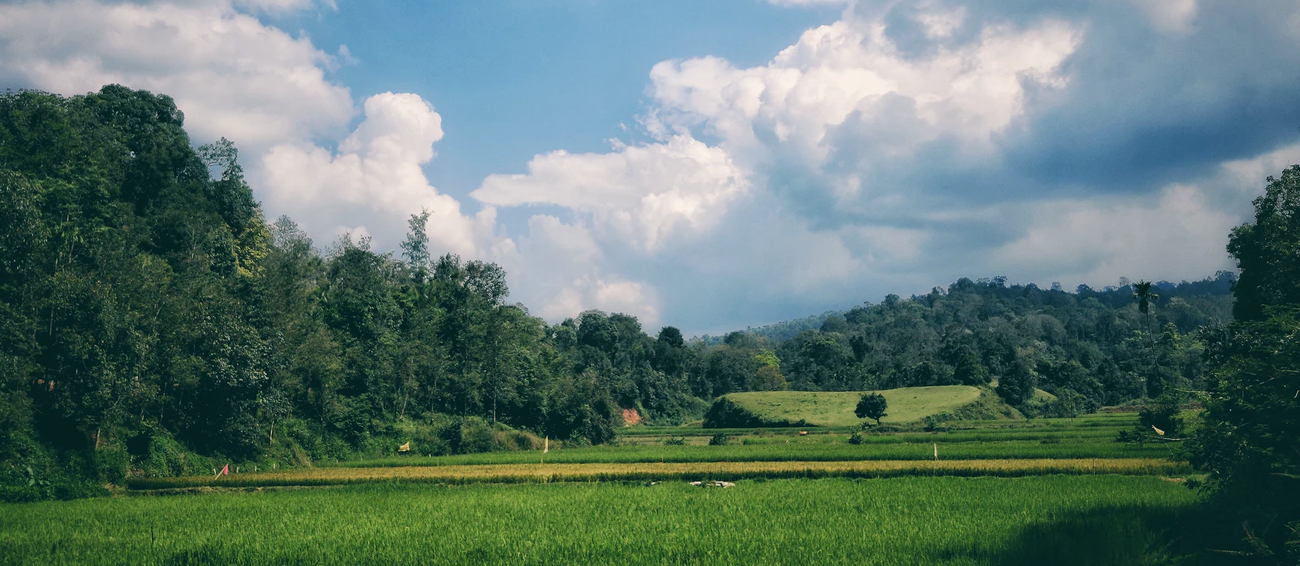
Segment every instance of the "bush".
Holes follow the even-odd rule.
[[[1115,439],[1120,442],[1135,442],[1140,443],[1158,438],[1180,439],[1184,431],[1184,422],[1181,416],[1181,407],[1177,399],[1167,394],[1153,403],[1149,403],[1141,407],[1138,413],[1138,422],[1132,430],[1120,432]]]
[[[91,479],[99,462],[80,454],[66,452],[60,455],[37,444],[24,434],[13,435],[12,453],[15,459],[0,465],[0,502],[26,502],[53,499],[69,499],[107,495],[109,491]],[[106,456],[104,462],[110,469],[114,466],[115,456]]]
[[[1181,416],[1181,406],[1178,400],[1172,396],[1166,395],[1159,399],[1153,404],[1145,406],[1139,410],[1139,428],[1144,432],[1154,433],[1156,427],[1163,431],[1163,436],[1169,438],[1180,438],[1183,432],[1184,422]]]
[[[703,422],[704,428],[741,428],[804,426],[807,424],[802,420],[792,422],[784,420],[774,421],[765,419],[738,405],[726,397],[719,397],[705,414]]]
[[[942,424],[954,418],[949,412],[944,412],[937,415],[929,415],[924,418],[924,424],[923,429],[927,432],[947,432],[950,428]]]
[[[116,484],[123,483],[130,469],[130,458],[124,449],[116,447],[108,447],[92,452],[92,459],[96,477],[103,481]]]
[[[451,447],[443,436],[443,430],[460,424],[443,415],[428,413],[421,420],[401,422],[396,425],[395,437],[390,443],[395,448],[410,441],[410,453],[420,455],[445,455],[451,453]]]
[[[1055,400],[1047,403],[1042,412],[1043,416],[1051,418],[1076,418],[1082,413],[1096,412],[1096,402],[1071,389],[1065,388],[1057,391]]]
[[[728,435],[721,433],[717,433],[710,439],[709,444],[711,446],[723,446],[729,444],[731,439]]]
[[[445,427],[442,432],[442,438],[451,449],[452,453],[463,454],[489,452],[497,448],[492,428],[482,419],[478,417],[466,417],[461,420],[458,426]]]
[[[858,432],[854,432],[848,439],[848,443],[854,445],[859,445],[863,443],[864,439],[862,435]]]
[[[543,439],[529,432],[517,430],[513,429],[502,424],[498,424],[493,434],[493,440],[497,448],[510,451],[531,450],[542,450],[544,442]]]

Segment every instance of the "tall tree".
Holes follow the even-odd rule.
[[[1211,369],[1204,412],[1191,449],[1193,463],[1210,472],[1211,484],[1217,489],[1218,501],[1235,523],[1224,532],[1246,533],[1241,552],[1275,563],[1295,562],[1300,556],[1300,447],[1300,330],[1300,258],[1300,166],[1292,166],[1278,179],[1269,178],[1265,194],[1255,200],[1255,219],[1232,230],[1228,247],[1241,269],[1241,277],[1234,291],[1238,321],[1214,335],[1206,354]]]
[[[1238,263],[1240,275],[1232,290],[1236,300],[1233,311],[1237,321],[1260,321],[1268,316],[1267,307],[1274,305],[1300,304],[1300,261],[1295,251],[1300,245],[1300,165],[1293,165],[1282,172],[1279,178],[1268,177],[1265,193],[1254,200],[1255,221],[1242,224],[1234,229],[1229,239],[1228,250]]]
[[[1143,315],[1148,339],[1149,350],[1154,368],[1154,372],[1148,379],[1147,393],[1149,397],[1159,397],[1165,390],[1163,377],[1161,375],[1159,363],[1159,355],[1156,349],[1156,339],[1151,324],[1151,315],[1150,310],[1151,304],[1159,299],[1159,295],[1153,291],[1153,282],[1141,280],[1133,285],[1133,295],[1138,301],[1139,312]]]
[[[874,419],[879,426],[883,417],[888,416],[886,412],[888,405],[887,399],[883,395],[873,392],[864,394],[861,397],[855,408],[855,415],[859,418],[867,418]]]

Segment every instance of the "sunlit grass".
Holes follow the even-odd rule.
[[[863,392],[824,392],[770,391],[727,394],[727,398],[758,416],[770,421],[804,422],[818,426],[851,426],[863,422],[853,412]],[[916,421],[927,416],[954,410],[973,402],[980,397],[980,389],[968,386],[934,386],[905,388],[879,391],[888,401],[888,416],[881,420],[887,423],[904,423]]]
[[[932,477],[921,478],[742,481],[728,489],[692,487],[680,481],[650,485],[623,483],[442,486],[381,484],[329,489],[300,489],[254,493],[220,493],[174,497],[129,497],[0,506],[0,564],[459,564],[860,564],[864,565],[1137,564],[1142,552],[1173,515],[1195,502],[1195,492],[1154,477],[1052,475],[1019,479]]]

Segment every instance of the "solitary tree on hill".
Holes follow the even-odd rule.
[[[863,394],[855,409],[855,415],[859,418],[867,418],[874,419],[880,426],[882,418],[886,416],[887,402],[886,398],[880,393],[871,393]]]

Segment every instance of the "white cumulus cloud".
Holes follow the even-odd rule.
[[[623,241],[640,250],[653,251],[678,233],[706,234],[732,201],[745,195],[750,185],[744,174],[721,148],[709,146],[686,135],[677,135],[663,143],[620,147],[617,151],[603,154],[573,154],[561,151],[535,156],[529,163],[527,175],[491,175],[470,195],[481,202],[494,206],[557,205],[591,216],[598,230]]]
[[[834,148],[827,135],[853,118],[856,137],[871,138],[887,160],[946,134],[984,145],[1022,112],[1026,84],[1060,87],[1069,79],[1058,68],[1074,50],[1082,36],[1077,26],[1051,19],[1025,27],[1002,24],[985,24],[976,41],[950,47],[942,46],[920,59],[903,52],[889,36],[883,19],[848,19],[806,31],[797,43],[779,53],[767,66],[739,69],[724,60],[712,57],[659,63],[651,72],[654,98],[661,108],[654,118],[685,126],[701,124],[731,149],[777,146],[783,151],[794,152],[812,165],[822,165]],[[938,34],[949,33],[965,16],[962,10],[922,13],[923,24]],[[767,154],[756,151],[755,160]]]
[[[325,68],[333,64],[332,58],[303,37],[294,37],[236,9],[228,2],[135,4],[76,0],[52,2],[29,2],[0,5],[0,81],[69,95],[96,91],[105,84],[116,83],[172,96],[186,116],[186,129],[200,142],[226,137],[247,150],[256,151],[278,141],[341,133],[354,112],[349,89],[328,79]],[[285,9],[305,2],[288,2]]]
[[[485,207],[475,218],[462,215],[459,201],[432,188],[421,167],[435,156],[433,145],[443,137],[440,115],[418,95],[385,93],[370,97],[364,104],[365,119],[340,143],[336,152],[311,144],[289,143],[273,146],[262,159],[260,170],[264,179],[263,192],[269,209],[295,212],[308,219],[308,229],[318,229],[331,224],[325,219],[336,219],[340,223],[368,217],[367,230],[377,238],[377,245],[393,249],[406,231],[405,219],[426,209],[431,213],[427,231],[434,249],[476,256],[486,254],[495,221],[495,210]]]
[[[1027,25],[987,23],[973,41],[946,46],[919,58],[904,53],[887,34],[883,18],[846,16],[842,21],[809,30],[765,65],[743,69],[715,56],[661,62],[650,72],[652,104],[642,121],[655,141],[596,154],[547,153],[534,157],[523,175],[491,175],[470,196],[493,207],[550,206],[568,210],[570,225],[550,216],[530,220],[527,234],[518,237],[520,256],[549,257],[545,266],[519,262],[520,278],[547,290],[540,302],[547,317],[619,301],[651,306],[651,296],[676,313],[738,308],[755,301],[797,303],[804,297],[853,293],[861,280],[914,281],[931,238],[926,229],[892,222],[829,223],[803,209],[827,199],[840,210],[911,207],[918,218],[934,212],[918,207],[908,185],[881,183],[872,167],[891,168],[933,140],[950,137],[982,154],[991,153],[994,137],[1022,114],[1027,88],[1061,88],[1069,79],[1059,68],[1081,40],[1080,28],[1050,18]],[[951,37],[967,18],[965,10],[934,7],[917,16],[933,38]],[[867,164],[836,165],[846,150]],[[572,237],[558,238],[561,225]],[[563,243],[581,240],[580,249]]]

